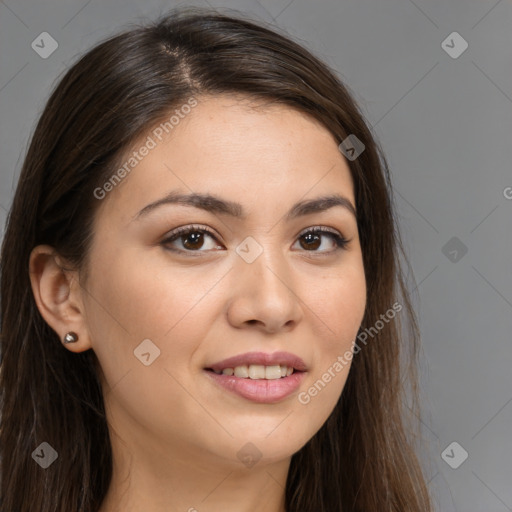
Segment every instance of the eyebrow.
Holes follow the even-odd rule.
[[[217,196],[205,193],[198,193],[182,194],[176,191],[172,191],[164,197],[156,201],[149,204],[139,211],[133,220],[138,220],[163,205],[175,204],[194,207],[215,214],[227,215],[239,219],[245,219],[247,216],[241,204],[223,199]],[[314,213],[322,212],[337,206],[343,207],[352,213],[357,221],[357,216],[355,208],[349,199],[339,194],[334,194],[306,200],[295,203],[285,216],[285,220],[289,221],[299,217]]]

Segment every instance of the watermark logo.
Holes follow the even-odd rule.
[[[255,261],[263,251],[262,247],[252,236],[248,236],[237,246],[236,250],[237,254],[249,264]]]
[[[461,260],[468,251],[467,247],[460,239],[456,237],[452,237],[442,248],[442,252],[452,263],[456,263]]]
[[[150,339],[144,339],[134,350],[134,355],[146,366],[150,365],[159,357],[161,352],[157,345],[153,343]]]
[[[58,47],[58,42],[47,32],[42,32],[32,41],[31,46],[32,48],[41,58],[46,59],[50,57],[55,51]]]
[[[441,454],[442,459],[453,469],[457,469],[468,457],[468,453],[458,442],[454,441],[449,445],[445,448]]]
[[[353,161],[357,159],[361,155],[365,149],[364,143],[354,134],[351,134],[341,142],[338,147],[339,149],[349,161]]]
[[[261,458],[262,454],[256,446],[252,443],[248,441],[237,453],[237,458],[249,469],[253,467]]]
[[[48,468],[58,457],[57,451],[47,442],[42,442],[32,453],[32,458],[44,469]]]
[[[446,53],[453,59],[457,59],[459,57],[467,50],[468,46],[468,42],[457,32],[451,32],[447,37],[441,44],[441,46]]]

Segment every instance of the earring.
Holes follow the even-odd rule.
[[[76,342],[78,339],[78,335],[75,333],[73,332],[69,332],[64,336],[63,343],[66,343],[64,344]]]

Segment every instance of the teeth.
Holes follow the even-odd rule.
[[[266,370],[265,366],[261,365],[250,365],[248,368],[249,378],[254,379],[262,379],[266,378]],[[235,370],[236,372],[236,367]]]
[[[243,378],[247,378],[249,377],[248,366],[246,365],[242,365],[244,366],[238,366],[234,368],[234,375],[237,377]]]
[[[285,365],[274,365],[270,366],[258,365],[243,365],[233,368],[226,368],[221,371],[219,370],[213,370],[218,374],[222,374],[230,376],[235,376],[241,378],[248,378],[256,380],[264,379],[269,380],[274,380],[288,376],[290,376],[293,372],[293,367],[288,367]]]
[[[264,367],[265,369],[265,378],[269,380],[276,379],[280,379],[282,374],[281,373],[281,368],[278,364],[274,366],[268,366]]]

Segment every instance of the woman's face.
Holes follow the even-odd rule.
[[[339,399],[351,364],[344,354],[351,350],[365,310],[366,286],[356,219],[349,205],[356,205],[350,171],[332,135],[317,122],[283,105],[256,110],[233,96],[198,97],[199,103],[169,131],[155,129],[144,136],[125,159],[134,158],[122,182],[110,187],[97,213],[87,281],[83,295],[88,339],[100,362],[109,424],[133,451],[159,457],[172,453],[173,459],[197,463],[204,460],[231,467],[286,459],[301,448],[323,425]],[[193,205],[171,201],[171,194],[185,196],[197,194],[215,197]],[[336,194],[349,204],[322,202],[311,208],[295,206]],[[176,228],[187,228],[191,232],[172,236]],[[345,247],[337,247],[337,236],[348,240]],[[330,231],[314,234],[314,227]],[[238,361],[222,363],[239,355]]]

